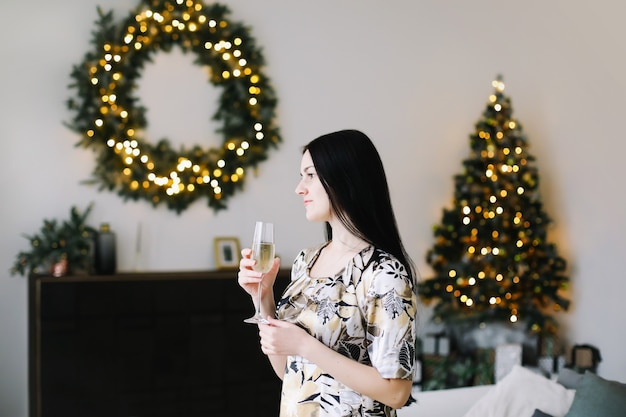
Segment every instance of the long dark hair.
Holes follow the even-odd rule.
[[[391,203],[388,185],[383,165],[377,150],[368,136],[357,130],[342,130],[323,135],[311,141],[304,147],[303,152],[309,151],[318,176],[329,198],[331,206],[341,222],[348,230],[366,242],[395,256],[405,267],[412,281],[416,283],[416,271],[413,263],[406,251],[401,240]],[[326,239],[332,239],[332,230],[329,223],[326,223]]]

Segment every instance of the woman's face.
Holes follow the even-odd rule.
[[[317,174],[309,151],[307,149],[302,157],[300,169],[301,179],[295,190],[298,195],[302,196],[306,212],[306,217],[308,221],[323,222],[329,221],[331,214],[331,207],[329,198]]]

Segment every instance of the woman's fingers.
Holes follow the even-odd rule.
[[[238,276],[238,280],[239,284],[243,284],[256,283],[260,282],[262,278],[262,273],[254,271],[250,269],[240,269]]]
[[[238,280],[238,284],[245,289],[246,289],[250,294],[252,290],[257,291],[256,285],[261,281],[262,277],[262,273],[254,271],[252,268],[255,263],[255,261],[250,258],[252,250],[248,248],[244,248],[241,252],[242,258],[239,265]]]

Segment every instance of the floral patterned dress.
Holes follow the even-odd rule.
[[[334,277],[316,278],[310,277],[309,271],[325,245],[302,251],[296,258],[293,265],[290,283],[277,305],[277,318],[299,325],[327,346],[356,361],[375,367],[383,378],[412,379],[415,354],[415,319],[417,298],[405,267],[393,256],[372,246],[367,247],[349,261],[347,266]],[[338,381],[314,364],[299,356],[288,356],[283,382],[280,412],[280,417],[365,416],[396,416],[395,410],[375,400],[352,390]]]

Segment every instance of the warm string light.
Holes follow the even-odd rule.
[[[432,287],[436,293],[440,289],[469,311],[489,307],[508,312],[508,320],[513,323],[520,321],[520,302],[530,295],[519,292],[533,291],[539,295],[545,290],[539,285],[531,282],[540,278],[537,273],[530,273],[531,267],[526,262],[543,242],[532,235],[536,213],[531,207],[527,217],[519,209],[511,211],[512,207],[522,207],[537,199],[534,190],[536,182],[534,171],[528,171],[528,158],[523,148],[524,143],[519,124],[510,117],[509,100],[503,96],[504,83],[498,79],[492,83],[496,91],[490,96],[484,123],[479,123],[471,152],[476,159],[466,172],[468,187],[481,187],[484,193],[477,202],[475,198],[459,200],[459,221],[462,229],[456,230],[445,217],[449,233],[442,234],[438,244],[442,249],[442,253],[431,252],[431,264],[444,266],[442,273],[448,277]],[[460,260],[451,259],[446,268],[447,253],[451,240],[459,237],[465,244],[465,253]],[[481,178],[476,177],[481,163],[485,163]],[[514,259],[514,268],[508,259]],[[536,322],[532,327],[537,328]]]
[[[166,175],[154,173],[154,164],[149,155],[143,152],[136,140],[129,140],[134,134],[132,129],[127,131],[127,138],[112,138],[107,142],[124,160],[127,165],[131,165],[137,160],[148,167],[147,180],[160,187],[165,187],[167,194],[171,195],[186,191],[193,192],[195,188],[194,182],[211,184],[215,196],[221,195],[221,169],[213,169],[214,179],[210,174],[210,169],[181,157],[175,170]],[[135,50],[141,49],[144,44],[150,43],[151,39],[149,35],[141,35],[135,39],[134,32],[147,33],[160,30],[167,32],[178,31],[194,31],[204,23],[212,28],[220,27],[220,23],[201,14],[202,4],[187,1],[187,5],[195,15],[196,21],[190,21],[192,14],[188,12],[183,12],[183,22],[175,18],[167,9],[161,13],[147,9],[136,16],[138,27],[130,26],[123,38],[124,46],[103,45],[104,55],[99,64],[104,72],[116,71],[116,64],[122,62],[130,49],[127,45],[132,44]],[[250,76],[252,72],[240,49],[233,50],[234,45],[241,46],[243,42],[238,36],[233,41],[221,40],[214,44],[206,41],[205,48],[215,50],[231,69],[233,77]],[[104,117],[108,112],[118,115],[118,120],[123,130],[129,114],[123,107],[115,104],[117,83],[123,79],[122,74],[117,72],[103,94],[101,111],[104,118],[95,120],[96,128],[105,128]],[[238,144],[234,140],[227,143],[227,149],[234,152],[239,156],[243,156],[249,145],[245,140]],[[195,173],[201,172],[205,175],[198,177],[190,177],[190,183],[184,183],[178,173],[190,169]],[[256,104],[255,95],[260,94],[260,89],[252,84],[249,90],[251,96],[249,102],[251,106]],[[244,167],[236,167],[236,172],[230,176],[230,181],[237,182],[245,173]],[[257,122],[253,127],[257,132],[256,139],[263,140],[262,124]],[[94,75],[92,82],[95,86],[100,84],[98,67],[91,70]],[[224,79],[231,77],[231,72],[225,71],[221,74]],[[217,161],[217,167],[224,168],[225,162],[221,159]],[[136,180],[131,188],[138,188],[139,184]],[[142,187],[146,188],[150,184],[144,183]],[[222,26],[227,25],[223,21]]]
[[[223,208],[223,204],[217,202],[227,193],[231,194],[235,185],[243,181],[246,173],[246,166],[265,159],[264,150],[280,141],[277,128],[271,122],[274,112],[275,100],[262,101],[264,95],[273,95],[265,77],[258,71],[263,60],[242,26],[235,26],[222,16],[228,12],[224,6],[216,5],[207,8],[200,2],[189,0],[165,1],[157,3],[141,0],[147,4],[138,12],[132,14],[122,26],[124,30],[119,42],[109,40],[102,43],[88,70],[89,82],[100,103],[89,125],[83,130],[85,137],[92,140],[82,144],[89,146],[103,139],[108,149],[116,154],[121,162],[120,176],[121,184],[115,180],[113,186],[127,185],[130,192],[145,192],[151,194],[153,203],[160,202],[160,193],[151,190],[155,187],[164,190],[164,195],[174,196],[210,187],[212,191],[209,201],[214,207]],[[199,53],[201,64],[211,68],[210,80],[213,84],[235,86],[236,93],[228,92],[228,96],[223,95],[216,119],[227,119],[230,133],[224,132],[225,137],[222,149],[203,151],[182,152],[173,158],[167,144],[160,143],[156,148],[143,142],[137,113],[132,107],[136,100],[130,97],[139,57],[149,61],[148,54],[161,49],[164,43],[179,45],[184,50]],[[179,200],[178,211],[186,206],[190,200]],[[103,19],[103,33],[116,32],[105,29],[106,15]],[[175,161],[172,166],[165,166],[163,159]],[[85,124],[77,117],[77,125]],[[164,151],[168,153],[167,158],[161,158]]]

